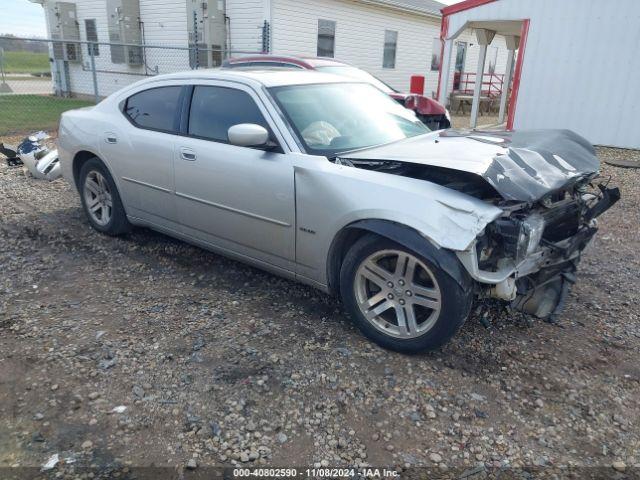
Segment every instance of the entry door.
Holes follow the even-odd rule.
[[[121,193],[129,215],[149,221],[157,225],[169,227],[175,222],[173,166],[173,146],[177,133],[182,91],[182,86],[162,86],[144,90],[134,94],[126,100],[123,110],[119,126],[112,125],[104,132],[103,149],[120,181]]]
[[[248,123],[261,125],[273,132],[266,119],[266,111],[253,91],[247,87],[233,87],[210,84],[195,86],[192,96],[187,136],[177,139],[174,161],[176,201],[179,217],[185,233],[224,249],[292,271],[295,257],[294,247],[295,230],[294,181],[293,168],[289,158],[281,152],[235,146],[228,143],[228,129],[234,125]]]
[[[464,73],[464,68],[466,60],[467,44],[466,42],[457,42],[456,59],[455,67],[454,84],[454,90],[459,90],[460,88],[462,77]]]

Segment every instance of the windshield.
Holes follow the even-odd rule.
[[[366,71],[353,67],[345,65],[346,66],[321,66],[314,68],[318,71],[347,77],[367,82],[375,86],[385,93],[389,94],[397,92],[389,86]]]
[[[385,144],[428,133],[429,129],[419,121],[413,112],[403,107],[376,88],[368,84],[354,83],[327,83],[321,84],[287,86],[270,89],[277,102],[309,153],[328,156],[333,156],[341,152],[360,149]]]

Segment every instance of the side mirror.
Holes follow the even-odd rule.
[[[229,142],[233,145],[245,147],[259,147],[268,146],[269,142],[269,132],[262,126],[255,124],[237,124],[228,129],[228,136]]]

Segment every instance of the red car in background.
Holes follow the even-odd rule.
[[[267,68],[288,68],[314,70],[357,79],[372,84],[387,94],[395,100],[407,108],[414,111],[420,120],[432,130],[448,129],[451,125],[449,113],[444,106],[432,99],[423,95],[404,93],[399,92],[369,73],[365,71],[345,63],[326,58],[305,58],[290,56],[278,56],[266,54],[236,58],[227,60],[223,63],[222,68],[237,68],[244,67]]]

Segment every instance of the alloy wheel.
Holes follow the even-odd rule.
[[[354,287],[357,304],[362,314],[374,327],[387,335],[404,339],[415,338],[425,334],[435,325],[441,310],[441,291],[434,274],[425,263],[409,253],[398,250],[385,250],[374,253],[361,263],[356,273]]]
[[[113,202],[111,193],[108,182],[102,174],[96,170],[92,170],[86,176],[84,184],[84,197],[88,212],[94,222],[101,226],[105,226],[110,222],[113,211]]]

